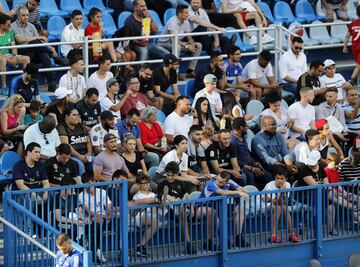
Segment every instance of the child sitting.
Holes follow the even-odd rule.
[[[62,234],[59,234],[56,240],[56,244],[59,251],[57,252],[56,257],[56,267],[61,267],[59,266],[68,267],[81,267],[83,266],[83,262],[81,253],[73,248],[71,241],[68,235],[64,233],[60,233]]]
[[[30,109],[30,114],[26,114],[25,117],[24,121],[25,125],[31,125],[36,123],[42,120],[43,119],[43,115],[40,114],[41,109],[42,105],[39,101],[35,100],[32,100],[30,104],[29,111]]]
[[[264,195],[262,200],[266,203],[268,207],[272,207],[272,235],[269,239],[269,242],[278,243],[282,242],[281,238],[277,237],[277,228],[279,220],[281,215],[287,214],[287,224],[289,232],[288,240],[295,243],[299,242],[297,235],[291,231],[292,228],[290,211],[288,210],[286,198],[288,194],[282,193],[274,194],[276,193],[272,194]],[[289,182],[287,182],[287,178],[288,174],[286,167],[277,166],[274,173],[275,180],[267,183],[263,191],[271,191],[283,189],[288,189],[291,187]]]

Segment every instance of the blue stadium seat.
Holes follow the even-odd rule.
[[[127,18],[132,14],[132,13],[128,11],[124,11],[120,13],[118,17],[118,24],[117,24],[119,29],[123,27]]]
[[[348,13],[347,11],[348,17],[352,20],[353,20],[357,19],[356,8],[358,5],[358,1],[350,0],[347,3]]]
[[[59,9],[55,1],[56,0],[41,0],[40,3],[39,9],[40,9],[42,13],[49,17],[54,16],[68,17],[69,16],[69,12],[64,10],[59,10]]]
[[[111,37],[117,29],[114,21],[112,16],[108,13],[103,13],[103,18],[102,18],[104,25],[103,31],[105,36],[107,37]]]
[[[0,3],[3,8],[5,12],[9,12],[10,10],[10,9],[6,0],[0,0]]]
[[[21,159],[20,156],[18,154],[12,151],[7,151],[1,156],[0,161],[0,181],[4,181],[12,179],[11,174],[10,176],[13,166]]]
[[[277,1],[274,7],[274,17],[279,20],[282,20],[283,23],[288,24],[295,22],[305,23],[307,19],[295,17],[292,12],[290,7],[287,3],[282,1]]]
[[[344,37],[344,33],[346,33],[348,29],[347,26],[348,25],[343,24],[341,25],[331,25],[330,33],[332,38],[338,38],[343,39]],[[336,22],[341,22],[343,21],[337,20],[333,21]]]
[[[255,115],[260,115],[264,108],[264,106],[262,102],[258,100],[250,100],[247,105],[246,108],[246,114],[253,113]]]
[[[28,0],[13,0],[12,3],[12,9],[14,9],[18,4],[23,3],[25,4],[27,1]]]
[[[311,40],[312,39],[314,39],[318,41],[322,44],[337,44],[343,42],[343,40],[339,38],[331,38],[329,34],[326,26],[321,26],[319,27],[311,27],[309,31]],[[322,24],[322,22],[320,21],[315,21],[311,24]]]
[[[53,16],[51,17],[50,17],[47,23],[47,29],[49,33],[49,40],[52,41],[57,40],[61,40],[61,36],[63,31],[66,26],[66,23],[63,17],[59,16]]]
[[[8,96],[12,96],[13,95],[16,93],[15,90],[15,86],[19,79],[20,80],[22,76],[21,74],[16,76],[11,80],[11,83],[10,88]]]
[[[246,39],[244,37],[244,43],[242,40],[239,33],[235,33],[237,37],[237,39],[235,43],[236,46],[240,47],[241,52],[250,52],[255,50],[255,46],[245,41]],[[234,33],[226,33],[226,37],[229,38],[231,38]],[[227,27],[226,30],[235,30],[235,28],[231,27]]]
[[[189,80],[188,80],[185,85],[185,90],[184,94],[190,98],[190,102],[194,101],[193,100],[192,94],[195,80],[193,79]]]
[[[164,24],[166,24],[166,23],[169,19],[175,15],[176,15],[176,9],[174,8],[170,8],[166,10],[164,14],[164,20],[163,18]]]
[[[161,110],[157,110],[157,121],[161,124],[163,124],[165,122],[166,116]]]
[[[89,10],[93,7],[96,7],[103,11],[103,13],[109,13],[111,14],[115,11],[111,8],[106,8],[102,0],[83,0],[83,2],[84,8]]]
[[[81,11],[84,15],[87,15],[89,12],[89,10],[82,7],[80,1],[78,0],[60,0],[60,6],[61,10],[64,10],[69,12],[69,13],[76,9]]]
[[[306,22],[310,23],[316,20],[326,20],[326,18],[324,17],[319,16],[315,15],[315,13],[310,3],[306,0],[299,0],[296,4],[295,8],[295,12],[296,16],[302,18],[306,19]]]
[[[161,33],[163,29],[164,26],[163,25],[157,13],[158,12],[156,12],[152,10],[148,10],[148,11],[151,15],[154,22],[157,24],[158,28],[158,33]]]
[[[274,23],[282,23],[282,21],[283,20],[279,19],[274,18],[274,17],[270,8],[268,4],[264,2],[258,2],[257,4],[258,6],[262,11],[267,19]]]
[[[44,93],[45,92],[40,92],[39,95],[42,102],[45,103],[49,104],[51,101],[52,103],[52,101],[48,94]]]
[[[154,179],[157,173],[158,167],[155,166],[151,167],[148,171],[148,175],[151,181],[154,181]]]

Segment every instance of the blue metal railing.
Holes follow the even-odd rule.
[[[299,244],[313,244],[313,256],[321,260],[323,245],[326,241],[360,236],[357,221],[359,206],[357,199],[359,195],[359,181],[328,185],[308,186],[268,192],[249,193],[250,199],[246,201],[238,196],[228,197],[218,197],[203,199],[170,202],[163,205],[156,204],[136,206],[128,205],[127,182],[115,181],[103,183],[90,184],[24,191],[7,192],[4,196],[4,213],[9,221],[30,235],[36,235],[39,242],[51,250],[55,251],[55,236],[60,232],[67,232],[88,260],[100,266],[127,266],[131,264],[153,263],[193,257],[205,257],[214,256],[219,258],[219,266],[226,266],[231,253],[243,253],[277,247],[284,249],[294,241],[294,233],[298,238]],[[5,243],[5,253],[6,263],[18,262],[21,267],[26,255],[45,267],[54,262],[51,258],[24,241],[7,229],[5,239],[14,240],[13,245]],[[47,202],[37,203],[31,200],[32,194],[34,198],[41,196],[46,192],[48,196]],[[103,254],[104,262],[98,261],[98,250]],[[13,257],[13,251],[17,252],[18,257]]]

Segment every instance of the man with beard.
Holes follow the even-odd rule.
[[[238,164],[242,169],[246,176],[247,181],[246,184],[251,185],[260,184],[264,186],[269,182],[273,180],[273,178],[271,174],[263,168],[259,162],[254,160],[249,149],[246,137],[247,131],[247,125],[245,119],[242,117],[237,117],[233,122],[232,126],[233,130],[231,134],[231,146],[236,150],[237,160]]]
[[[120,141],[117,129],[115,126],[115,117],[112,112],[108,111],[103,111],[100,116],[100,120],[101,122],[93,127],[90,132],[90,136],[92,143],[94,151],[96,155],[105,150],[105,147],[104,138],[107,133],[112,133],[116,138],[117,136],[118,143],[120,143]]]
[[[118,139],[115,135],[111,133],[107,133],[104,137],[103,142],[106,149],[96,156],[93,167],[94,175],[94,179],[97,181],[112,181],[112,176],[115,171],[119,169],[123,171],[130,177],[130,174],[128,169],[123,158],[117,153],[118,147]]]
[[[256,134],[252,140],[251,145],[251,150],[264,168],[270,172],[273,172],[273,167],[278,165],[282,166],[286,166],[291,173],[296,173],[298,168],[294,165],[288,150],[284,139],[281,134],[276,132],[276,122],[274,118],[270,116],[261,116],[261,131]]]
[[[79,111],[79,113],[81,117],[82,124],[90,131],[90,129],[100,122],[100,118],[101,108],[99,101],[98,103],[99,97],[99,93],[97,89],[95,88],[89,88],[86,92],[86,94],[84,98],[76,104],[76,107]]]
[[[280,56],[279,67],[279,71],[280,77],[284,84],[283,89],[296,95],[297,93],[297,82],[299,78],[302,74],[306,72],[307,68],[307,60],[305,55],[302,51],[303,49],[304,43],[301,37],[295,36],[292,41],[291,48],[286,52]]]
[[[131,74],[127,76],[126,82],[127,90],[131,91],[127,99],[127,100],[122,107],[121,112],[123,115],[127,115],[128,111],[134,108],[138,110],[141,115],[142,112],[148,104],[147,99],[143,93],[139,92],[140,88],[140,82],[137,76]]]
[[[211,172],[214,173],[219,174],[223,171],[227,171],[231,176],[233,181],[234,181],[241,186],[246,186],[246,177],[243,173],[238,164],[237,159],[236,152],[232,146],[230,146],[231,142],[229,141],[231,140],[230,135],[230,131],[226,129],[219,130],[219,142],[214,142],[210,145],[206,151],[206,158],[209,163]]]

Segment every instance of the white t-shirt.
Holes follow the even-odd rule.
[[[85,190],[79,194],[79,203],[82,205],[86,204],[89,208],[90,211],[96,214],[106,215],[108,206],[111,204],[111,201],[107,194],[106,190],[98,188],[95,188],[95,190],[94,195],[89,194],[87,190],[89,189]]]
[[[300,142],[302,143],[297,144],[294,149],[294,153],[296,158],[296,161],[299,162],[306,164],[307,164],[308,155],[309,155],[311,151],[310,150],[308,145],[307,142]]]
[[[256,12],[256,10],[248,1],[244,0],[221,0],[221,3],[226,3],[227,5],[227,10],[232,11],[239,10],[240,8],[245,9],[246,9],[247,12]]]
[[[69,70],[68,72],[61,77],[59,83],[59,87],[64,87],[72,91],[72,93],[69,97],[77,99],[81,99],[85,96],[86,84],[84,76],[83,76],[79,74],[75,77],[74,78],[71,74]]]
[[[291,49],[286,52],[280,56],[279,65],[279,75],[282,80],[286,77],[284,76],[289,76],[297,81],[301,75],[307,71],[307,61],[306,57],[304,53],[301,53],[297,56],[293,53]],[[286,83],[288,82],[286,81],[282,81]]]
[[[38,143],[41,147],[41,154],[49,157],[53,157],[56,156],[56,148],[61,144],[60,139],[57,130],[54,128],[50,133],[46,134],[44,134],[40,131],[38,123],[36,123],[27,128],[24,134],[23,141],[24,139],[24,147],[26,147],[29,143],[34,142]]]
[[[168,134],[173,136],[174,137],[177,135],[182,135],[186,137],[188,136],[188,133],[190,128],[193,124],[193,117],[186,114],[182,117],[178,115],[174,110],[166,119],[164,123],[165,134]]]
[[[178,158],[175,149],[174,149],[170,151],[162,158],[162,159],[158,167],[157,173],[162,174],[163,174],[166,166],[169,162],[174,161],[179,164],[179,168],[180,172],[187,172],[188,168],[188,155],[185,153],[183,153],[181,159]]]
[[[100,99],[106,96],[107,94],[106,81],[113,77],[113,73],[111,72],[106,72],[106,75],[104,79],[100,79],[96,72],[94,72],[89,78],[87,82],[87,89],[94,87],[95,88],[99,91],[99,97]]]
[[[325,87],[328,88],[332,87],[336,87],[338,91],[338,95],[337,99],[340,100],[344,99],[346,96],[346,92],[347,91],[343,90],[342,86],[346,81],[343,76],[339,73],[335,73],[334,77],[331,78],[325,75],[321,76],[320,78],[321,88]]]
[[[77,30],[72,24],[71,22],[70,24],[65,27],[62,33],[61,39],[61,43],[62,42],[83,41],[84,35],[84,29],[81,28]],[[70,50],[74,49],[72,45],[68,44],[66,45],[61,45],[61,51],[62,55],[66,58]]]
[[[93,146],[97,146],[101,148],[103,150],[105,150],[103,138],[107,133],[111,133],[115,135],[117,138],[117,143],[121,143],[118,132],[117,128],[109,129],[109,131],[107,131],[103,128],[101,123],[99,123],[92,127],[90,131],[90,135],[91,141]]]
[[[118,104],[120,102],[116,96],[115,98],[115,102],[114,102],[106,95],[105,97],[101,98],[100,99],[100,104],[102,112],[106,110],[110,110],[117,118],[117,120],[121,120],[121,114],[120,110],[116,112],[109,109],[112,107],[112,106]]]
[[[310,129],[310,125],[311,121],[315,121],[315,107],[309,104],[308,103],[306,107],[304,107],[299,103],[301,102],[294,102],[289,108],[287,112],[289,117],[292,119],[294,119],[295,123],[294,125],[301,129],[305,131],[309,129]],[[291,130],[290,133],[290,137],[296,138],[300,136],[300,133],[296,132],[295,132]]]
[[[266,184],[263,190],[263,192],[268,191],[272,191],[279,190],[279,189],[276,185],[276,184],[275,180],[272,181]],[[290,189],[291,187],[290,183],[288,182],[286,182],[285,185],[285,189]],[[272,197],[272,199],[276,198],[278,196],[275,194],[270,194],[266,196]]]
[[[170,33],[170,31],[173,32],[177,32],[178,34],[187,33],[191,32],[190,24],[188,20],[186,20],[182,23],[180,23],[176,15],[175,15],[169,19],[166,23],[161,34],[161,35],[165,35]],[[163,37],[165,38],[159,38],[159,43],[169,43],[170,41],[171,40],[167,37]]]
[[[274,75],[273,76],[272,66],[270,62],[265,68],[262,68],[258,63],[258,59],[254,59],[248,63],[243,70],[243,73],[242,73],[244,81],[247,81],[251,79],[255,79],[258,81],[262,80],[264,78],[269,77],[273,77]]]
[[[218,109],[222,110],[223,105],[222,102],[219,92],[215,91],[215,90],[209,94],[204,88],[196,93],[192,104],[192,107],[195,108],[196,103],[199,98],[202,97],[206,97],[209,101],[211,110],[214,118],[215,118],[216,114],[216,110]]]

